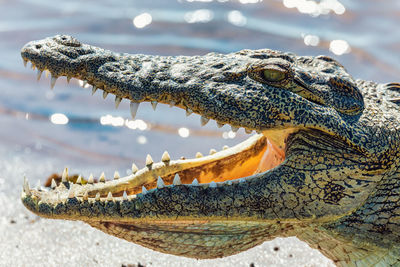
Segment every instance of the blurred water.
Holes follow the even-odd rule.
[[[184,110],[160,105],[154,113],[149,104],[142,104],[137,115],[138,121],[126,123],[125,119],[129,119],[129,104],[123,101],[118,110],[114,110],[114,101],[110,98],[104,101],[99,92],[92,97],[89,89],[82,89],[76,80],[67,86],[64,78],[58,79],[54,92],[49,89],[49,79],[43,77],[38,83],[33,71],[24,67],[18,51],[26,42],[58,34],[71,34],[83,42],[120,52],[171,55],[186,55],[203,54],[213,51],[225,53],[247,48],[251,49],[268,48],[293,52],[300,55],[313,55],[326,54],[339,60],[354,77],[381,82],[398,82],[400,78],[400,1],[396,0],[323,0],[319,1],[303,0],[251,0],[231,1],[227,0],[135,1],[98,1],[0,0],[0,147],[3,157],[17,156],[26,166],[15,170],[15,177],[22,177],[22,173],[38,167],[30,162],[45,162],[58,172],[68,165],[72,173],[80,172],[87,176],[91,171],[98,175],[104,169],[109,177],[116,170],[125,173],[133,161],[142,166],[147,153],[151,154],[155,160],[160,158],[164,150],[168,150],[173,158],[193,157],[198,150],[206,155],[211,147],[219,149],[224,145],[233,145],[244,139],[246,135],[241,130],[235,135],[226,126],[220,130],[212,123],[200,128],[200,117],[196,115],[186,118]],[[15,188],[20,186],[20,181],[5,177],[1,189],[16,192]],[[64,125],[55,124],[48,118],[55,113],[64,114],[70,121]],[[46,178],[49,173],[43,173],[29,178],[33,181]],[[121,126],[103,125],[111,122]]]
[[[98,95],[91,97],[89,90],[82,90],[76,82],[68,86],[61,78],[57,83],[55,92],[48,91],[49,79],[43,79],[36,84],[34,74],[29,68],[24,69],[19,56],[19,48],[28,41],[62,33],[72,35],[84,42],[121,52],[172,55],[187,55],[202,54],[212,51],[226,53],[246,48],[254,49],[266,47],[306,55],[328,54],[340,60],[355,77],[382,82],[396,81],[400,73],[399,43],[400,39],[399,22],[399,2],[394,0],[379,4],[375,1],[345,1],[327,0],[319,2],[295,0],[275,1],[244,0],[240,1],[133,1],[77,1],[23,0],[0,2],[0,75],[2,119],[7,121],[7,127],[2,128],[0,142],[9,149],[16,150],[31,147],[32,156],[54,155],[58,158],[65,157],[62,164],[96,172],[96,167],[87,164],[104,165],[104,161],[110,163],[110,169],[125,170],[131,160],[142,163],[147,152],[158,158],[166,148],[175,157],[191,157],[198,151],[206,154],[210,148],[234,144],[243,138],[244,133],[240,131],[234,139],[220,139],[224,131],[226,137],[230,129],[216,130],[215,125],[208,125],[200,130],[198,116],[194,115],[186,120],[183,111],[175,108],[160,107],[158,112],[153,112],[148,104],[142,105],[137,116],[147,125],[146,130],[131,129],[124,127],[103,126],[99,123],[100,117],[109,114],[115,117],[128,118],[127,103],[123,102],[119,110],[114,110],[111,99],[104,100]],[[52,113],[64,113],[70,119],[67,125],[54,125],[47,119]],[[183,138],[177,133],[180,127],[189,128],[190,138]],[[20,128],[26,129],[16,136],[15,131]]]

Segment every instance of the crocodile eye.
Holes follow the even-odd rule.
[[[283,72],[279,70],[273,69],[267,69],[263,71],[263,78],[267,81],[274,82],[278,82],[283,80],[286,76],[287,75]]]
[[[257,61],[247,66],[247,75],[254,80],[262,83],[272,85],[270,86],[282,87],[286,86],[293,78],[294,72],[293,74],[292,63],[280,58],[270,58],[261,61]]]

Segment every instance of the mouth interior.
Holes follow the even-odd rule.
[[[89,189],[86,185],[84,190],[75,189],[77,196],[87,194],[90,198],[100,193],[101,197],[105,197],[110,192],[115,196],[122,196],[125,191],[130,196],[160,187],[159,180],[161,178],[163,182],[163,186],[183,184],[205,184],[216,183],[223,184],[243,179],[251,178],[253,175],[267,171],[281,164],[285,158],[285,146],[284,142],[278,142],[273,138],[267,138],[268,132],[264,132],[264,134],[256,134],[251,136],[246,140],[233,147],[224,149],[206,156],[198,155],[192,159],[170,160],[169,156],[156,163],[152,161],[146,162],[146,167],[139,170],[135,167],[132,167],[132,175],[127,176],[122,178],[115,176],[113,180],[105,181],[104,177],[100,177],[98,183],[94,183]],[[92,183],[89,178],[76,181],[76,176],[69,176],[69,181],[83,185]],[[47,70],[38,68],[38,78],[42,72]],[[51,79],[51,87],[54,87],[55,79]],[[103,89],[105,88],[97,85],[96,89]],[[32,69],[37,68],[32,61]],[[179,177],[179,182],[176,181],[177,173]],[[66,179],[60,175],[59,180]],[[30,60],[23,58],[25,63]],[[81,77],[74,77],[80,80]],[[284,136],[278,139],[283,140]],[[65,171],[62,176],[66,176]]]
[[[230,181],[251,176],[258,173],[264,172],[277,166],[282,163],[285,157],[284,152],[271,142],[263,135],[259,134],[253,136],[233,147],[218,152],[212,155],[197,159],[187,159],[183,169],[178,172],[168,174],[162,177],[166,183],[171,182],[172,185],[174,176],[178,173],[183,184],[190,184],[196,178],[200,184],[214,182],[223,182]]]

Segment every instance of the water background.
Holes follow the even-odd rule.
[[[206,155],[211,148],[220,149],[225,145],[233,145],[246,138],[242,128],[236,135],[226,126],[219,130],[213,122],[200,128],[200,117],[193,114],[187,119],[183,110],[162,105],[154,112],[148,103],[141,105],[135,121],[130,122],[128,101],[122,101],[119,109],[115,110],[113,96],[103,100],[100,91],[91,97],[91,89],[82,88],[76,79],[67,85],[65,78],[59,78],[53,92],[49,89],[50,79],[44,77],[37,83],[35,72],[23,66],[19,51],[26,42],[60,34],[69,34],[83,42],[120,52],[168,55],[196,55],[211,52],[228,53],[243,49],[268,48],[293,52],[299,55],[329,55],[340,61],[354,77],[381,82],[400,82],[400,0],[333,0],[317,1],[295,0],[187,1],[110,1],[0,0],[0,158],[2,162],[0,173],[0,197],[5,202],[15,202],[19,211],[24,212],[17,201],[24,173],[32,183],[45,179],[53,172],[60,172],[65,167],[70,167],[70,173],[81,173],[85,176],[92,172],[98,176],[103,170],[109,178],[117,170],[123,175],[127,174],[133,160],[138,166],[143,166],[146,154],[151,154],[155,162],[159,160],[164,150],[168,150],[172,158],[193,157],[198,150]],[[4,220],[22,215],[7,210]],[[58,124],[60,116],[68,119],[68,124]]]

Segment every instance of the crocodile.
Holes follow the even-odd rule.
[[[161,103],[184,109],[188,115],[195,113],[200,115],[202,126],[214,119],[219,127],[229,124],[234,132],[241,128],[251,136],[238,145],[205,155],[198,154],[192,159],[171,159],[167,151],[156,163],[148,154],[144,168],[140,169],[133,163],[131,175],[121,177],[116,172],[113,179],[108,179],[102,174],[98,181],[80,176],[73,182],[67,168],[63,171],[59,182],[53,180],[48,188],[31,188],[25,178],[21,199],[26,208],[42,217],[55,219],[80,220],[106,233],[164,253],[200,259],[223,257],[241,252],[274,238],[295,236],[321,252],[338,266],[400,266],[400,109],[400,83],[381,84],[353,78],[339,62],[328,56],[301,56],[269,49],[245,50],[227,54],[211,53],[200,56],[164,56],[118,53],[82,43],[69,35],[58,35],[28,43],[20,50],[24,63],[31,62],[39,78],[44,70],[51,73],[51,88],[59,77],[75,78],[93,86],[92,93],[99,89],[103,90],[103,97],[114,94],[116,108],[123,99],[129,100],[131,113],[134,119],[140,103],[149,101],[154,108]]]

